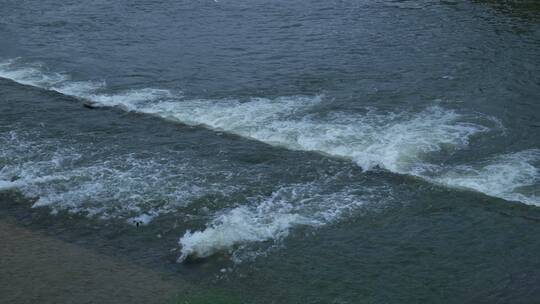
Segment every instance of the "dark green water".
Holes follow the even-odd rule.
[[[538,6],[532,2],[344,1],[224,1],[127,1],[87,3],[48,1],[38,3],[3,1],[0,13],[0,98],[0,213],[66,240],[174,274],[198,286],[223,289],[247,303],[535,303],[540,296],[540,208],[540,31]],[[95,109],[82,107],[83,100],[92,103]]]

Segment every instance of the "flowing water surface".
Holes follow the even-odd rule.
[[[38,217],[37,224],[52,230],[67,224],[71,240],[96,239],[136,259],[176,272],[201,286],[217,286],[239,296],[245,303],[510,303],[534,303],[540,296],[540,7],[533,1],[415,1],[363,0],[323,1],[248,0],[134,1],[0,1],[0,6],[0,208],[3,214]],[[88,233],[88,222],[99,227]],[[90,102],[94,110],[81,106]]]

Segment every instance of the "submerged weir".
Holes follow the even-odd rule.
[[[540,242],[540,103],[540,25],[536,6],[514,1],[432,1],[342,0],[336,2],[303,0],[98,1],[76,2],[49,0],[31,4],[24,1],[3,1],[0,18],[0,220],[39,232],[32,237],[43,235],[164,272],[174,284],[185,281],[206,291],[216,288],[239,295],[240,303],[532,303],[540,297]],[[22,274],[12,274],[25,283]]]
[[[398,174],[410,175],[444,187],[467,189],[508,200],[540,206],[540,200],[536,193],[526,190],[537,187],[540,180],[540,150],[532,149],[496,155],[475,161],[446,164],[437,160],[470,148],[470,142],[481,136],[505,136],[505,128],[498,118],[480,113],[469,113],[437,104],[415,112],[407,109],[400,112],[383,111],[371,106],[352,112],[326,109],[331,105],[324,95],[263,98],[208,100],[200,99],[190,100],[168,90],[148,88],[127,91],[115,94],[99,93],[108,90],[104,83],[68,81],[69,75],[49,73],[32,66],[18,66],[16,59],[1,64],[0,74],[22,84],[35,86],[78,98],[83,102],[92,102],[93,107],[116,107],[129,112],[145,114],[195,127],[200,126],[217,131],[222,131],[290,150],[317,152],[327,156],[348,160],[365,171],[380,168]],[[209,184],[201,168],[193,168],[192,162],[176,163],[171,159],[151,157],[142,161],[131,155],[101,159],[95,164],[70,168],[82,155],[72,144],[63,142],[35,142],[20,140],[16,130],[3,134],[4,146],[16,149],[3,151],[7,159],[30,147],[48,149],[52,146],[65,147],[52,151],[52,158],[38,161],[30,155],[27,162],[5,166],[2,170],[2,188],[19,188],[29,196],[39,196],[33,207],[51,206],[56,213],[58,208],[103,217],[131,214],[127,221],[148,224],[153,218],[185,206],[187,202],[212,193],[224,195],[238,191],[234,185]],[[180,262],[190,256],[204,258],[220,251],[228,251],[241,244],[284,239],[292,227],[305,225],[317,227],[341,219],[343,209],[357,208],[374,199],[352,194],[357,189],[352,185],[335,192],[325,193],[326,178],[306,183],[279,186],[268,196],[250,197],[236,203],[242,206],[217,211],[204,230],[193,232],[189,230],[178,240],[181,248]],[[144,206],[155,199],[165,201],[158,207]],[[75,176],[84,181],[67,186],[65,181],[72,181]],[[51,190],[51,183],[69,191]],[[105,201],[110,201],[115,207],[106,206]],[[382,192],[376,200],[384,200]],[[166,185],[166,192],[157,189]],[[79,147],[85,152],[91,147]],[[39,133],[28,137],[39,138]]]

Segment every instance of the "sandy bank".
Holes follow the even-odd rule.
[[[162,303],[172,298],[179,288],[161,277],[160,273],[105,256],[22,227],[9,220],[0,219],[0,303],[158,303]]]

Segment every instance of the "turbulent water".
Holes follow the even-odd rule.
[[[4,0],[0,16],[0,78],[0,193],[24,196],[29,207],[49,210],[52,218],[71,213],[119,225],[145,225],[174,233],[177,262],[224,255],[238,267],[225,284],[231,289],[244,285],[252,267],[265,269],[251,296],[265,302],[262,286],[272,281],[274,266],[285,278],[265,290],[283,289],[287,299],[345,303],[364,297],[368,301],[384,301],[375,282],[356,290],[347,284],[367,280],[370,270],[355,264],[360,258],[368,264],[377,263],[383,281],[394,282],[389,269],[404,276],[412,270],[391,265],[375,255],[366,255],[375,241],[356,242],[347,230],[380,237],[381,253],[388,246],[399,253],[403,240],[415,235],[424,242],[411,247],[413,258],[431,251],[441,263],[456,263],[445,270],[434,270],[444,295],[460,293],[463,299],[476,302],[479,294],[463,291],[469,279],[456,260],[433,253],[434,237],[441,235],[465,249],[468,239],[478,240],[476,245],[497,248],[498,240],[513,237],[502,220],[489,231],[483,225],[508,212],[511,218],[538,217],[540,202],[540,32],[538,6],[519,3],[408,1],[182,1],[173,3],[141,1],[79,3],[48,1],[34,5]],[[443,232],[421,229],[407,224],[435,206],[448,209]],[[390,302],[406,293],[410,301],[439,299],[440,293],[403,283],[387,298]],[[317,276],[333,281],[327,289],[299,286],[312,267],[318,268]],[[496,253],[473,285],[502,275],[486,270],[500,262]],[[529,269],[536,262],[526,258],[514,270],[527,269],[533,283],[540,274]],[[325,257],[340,256],[332,271],[317,264]],[[384,235],[379,227],[403,225],[400,235]],[[278,266],[280,256],[291,256],[297,265],[287,269]],[[527,254],[537,255],[540,248],[523,236]],[[514,226],[530,233],[539,229],[535,221]],[[445,285],[443,278],[452,276],[460,272],[459,283]],[[356,274],[333,280],[335,273],[345,272],[351,266]],[[426,216],[421,226],[430,227],[440,220]],[[473,250],[466,258],[474,262],[484,254]],[[505,287],[506,295],[520,289]],[[472,220],[482,228],[467,227]]]

